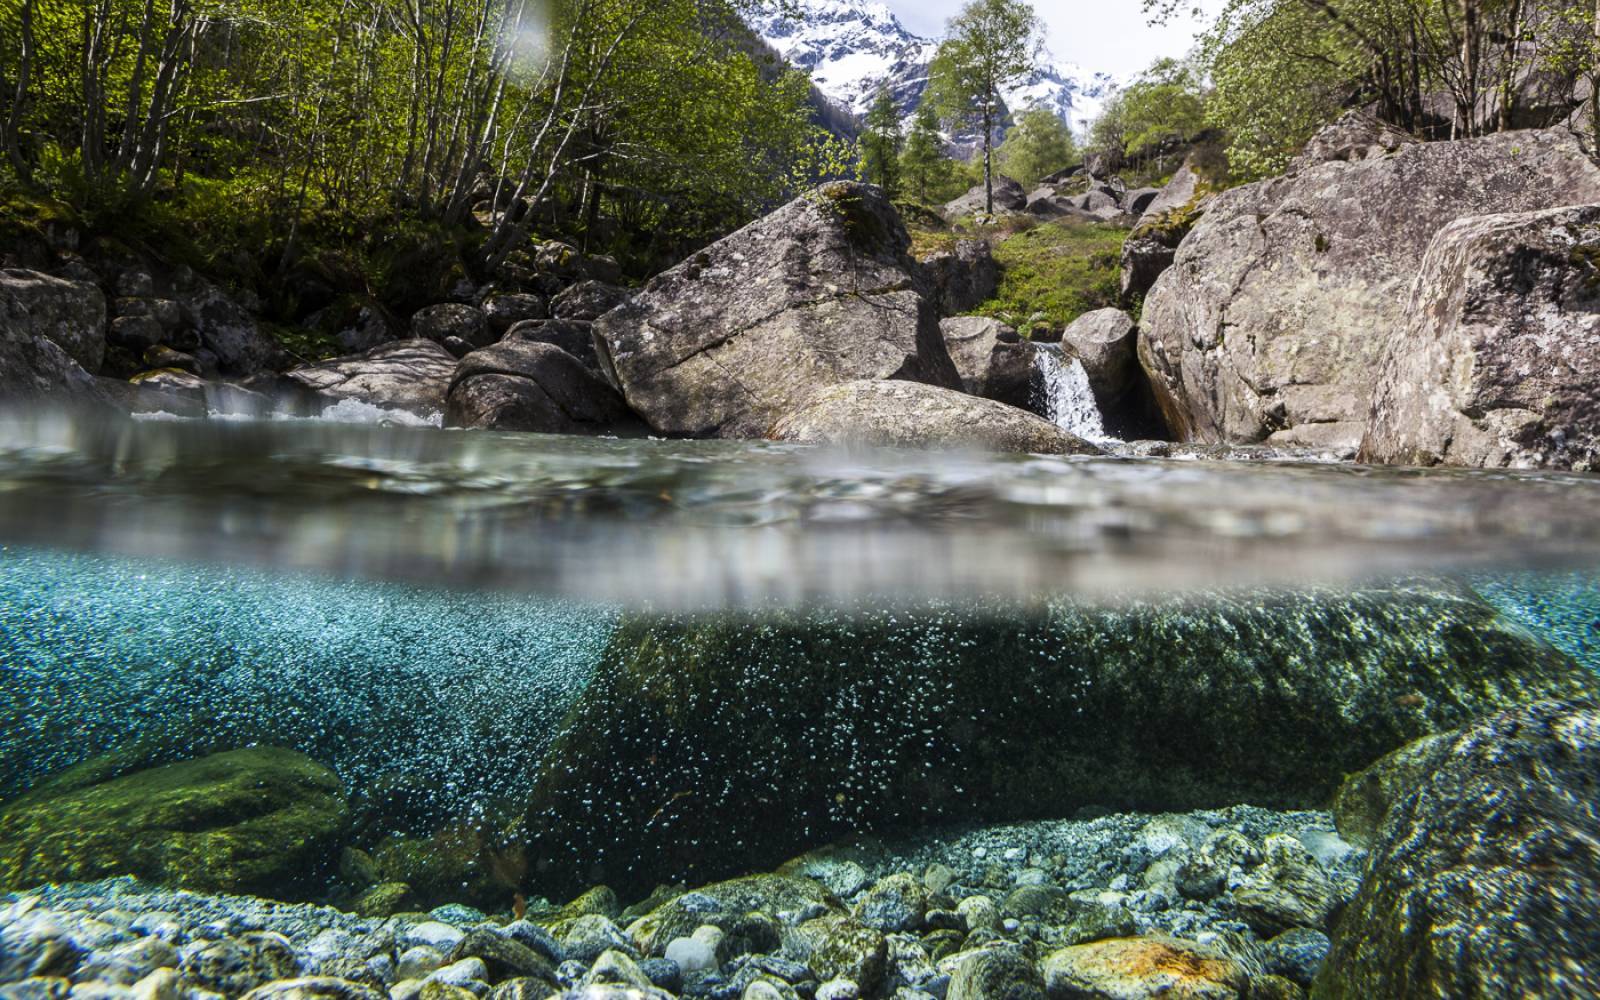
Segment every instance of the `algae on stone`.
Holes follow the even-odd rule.
[[[346,818],[345,794],[335,775],[303,755],[275,747],[230,751],[66,789],[46,788],[23,796],[0,811],[0,889],[22,889],[49,882],[84,881],[118,875],[133,875],[160,884],[200,891],[261,893],[282,897],[335,863]]]

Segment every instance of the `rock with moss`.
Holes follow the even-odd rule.
[[[1453,733],[1446,732],[1423,737],[1385,756],[1368,767],[1346,778],[1333,799],[1332,812],[1340,835],[1355,846],[1368,847],[1373,843],[1390,807],[1411,791],[1422,784],[1453,737]]]
[[[1383,463],[1501,468],[1555,468],[1600,472],[1600,204],[1520,214],[1496,214],[1457,221],[1437,234],[1423,260],[1404,323],[1386,342],[1362,448],[1363,460]]]
[[[883,191],[863,184],[835,183],[811,192],[652,280],[635,298],[598,319],[593,330],[607,376],[655,432],[678,437],[763,438],[774,421],[824,387],[854,380],[900,378],[953,388],[960,384],[939,333],[937,309],[923,294],[920,270],[909,254],[910,238]]]
[[[790,949],[807,964],[820,980],[846,979],[856,984],[866,993],[872,994],[883,980],[887,968],[888,944],[882,933],[842,914],[831,914],[801,923],[795,930]]]
[[[776,421],[768,434],[772,440],[831,445],[909,448],[951,448],[1013,453],[1097,455],[1101,449],[1038,415],[1013,406],[940,387],[896,380],[849,382],[826,388]]]
[[[664,881],[698,882],[772,865],[804,848],[861,829],[949,820],[982,821],[1068,815],[1086,806],[1164,812],[1251,802],[1280,809],[1324,806],[1346,774],[1417,738],[1529,699],[1593,693],[1594,675],[1505,619],[1469,591],[1449,582],[1414,581],[1352,590],[1244,592],[1107,609],[1056,603],[1043,608],[905,609],[627,617],[616,630],[588,688],[565,720],[535,781],[525,825],[533,854],[546,860],[539,892],[577,891],[561,874],[581,871],[633,897]],[[671,937],[693,932],[693,892],[673,905],[687,910]]]
[[[347,812],[344,790],[332,772],[299,753],[272,747],[232,751],[121,776],[65,791],[39,790],[10,803],[0,814],[0,887],[21,889],[47,882],[82,881],[117,875],[132,875],[165,885],[205,891],[266,893],[278,897],[304,886],[336,861]]]
[[[1600,841],[1600,703],[1589,700],[1541,702],[1499,713],[1467,727],[1435,747],[1431,765],[1392,803],[1374,841],[1359,894],[1338,921],[1312,995],[1321,1000],[1375,997],[1433,997],[1600,996]]]
[[[265,984],[245,994],[242,1000],[383,1000],[383,992],[368,985],[334,977],[317,976],[281,980]]]

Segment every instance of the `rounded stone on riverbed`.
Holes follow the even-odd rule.
[[[333,977],[303,977],[276,981],[261,986],[244,995],[243,1000],[385,1000],[381,993],[366,985]]]
[[[1060,949],[1046,958],[1042,966],[1046,989],[1051,1000],[1074,1000],[1081,997],[1107,997],[1119,1000],[1239,1000],[1249,995],[1249,982],[1245,969],[1235,960],[1221,952],[1189,941],[1159,936],[1107,940]]]

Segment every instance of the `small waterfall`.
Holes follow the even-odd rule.
[[[1079,359],[1069,357],[1056,345],[1040,344],[1035,354],[1039,377],[1035,390],[1040,412],[1058,426],[1086,440],[1106,440],[1109,436],[1105,428],[1103,418],[1093,394],[1087,373]]]

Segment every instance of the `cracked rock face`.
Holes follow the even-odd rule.
[[[1377,369],[1387,343],[1406,323],[1406,306],[1425,253],[1438,232],[1459,218],[1600,202],[1600,171],[1569,132],[1552,130],[1503,133],[1474,141],[1365,146],[1365,159],[1304,162],[1296,174],[1237,188],[1216,198],[1149,294],[1141,322],[1140,355],[1170,425],[1180,440],[1210,443],[1257,443],[1356,446],[1364,433]]]
[[[436,416],[444,410],[446,393],[456,366],[455,359],[443,348],[428,340],[414,339],[386,344],[360,355],[300,367],[287,373],[283,378],[329,403],[350,398],[386,409],[402,410],[427,419]]]
[[[1366,460],[1403,464],[1484,467],[1549,467],[1600,471],[1600,205],[1524,214],[1496,215],[1459,220],[1434,239],[1415,286],[1406,325],[1391,342],[1382,366],[1363,451]]]
[[[957,389],[961,384],[941,338],[936,308],[922,294],[906,231],[884,193],[869,186],[841,183],[824,186],[727,238],[651,281],[638,296],[595,322],[595,342],[608,377],[656,433],[688,437],[763,438],[776,420],[829,386],[856,380],[900,379]]]

